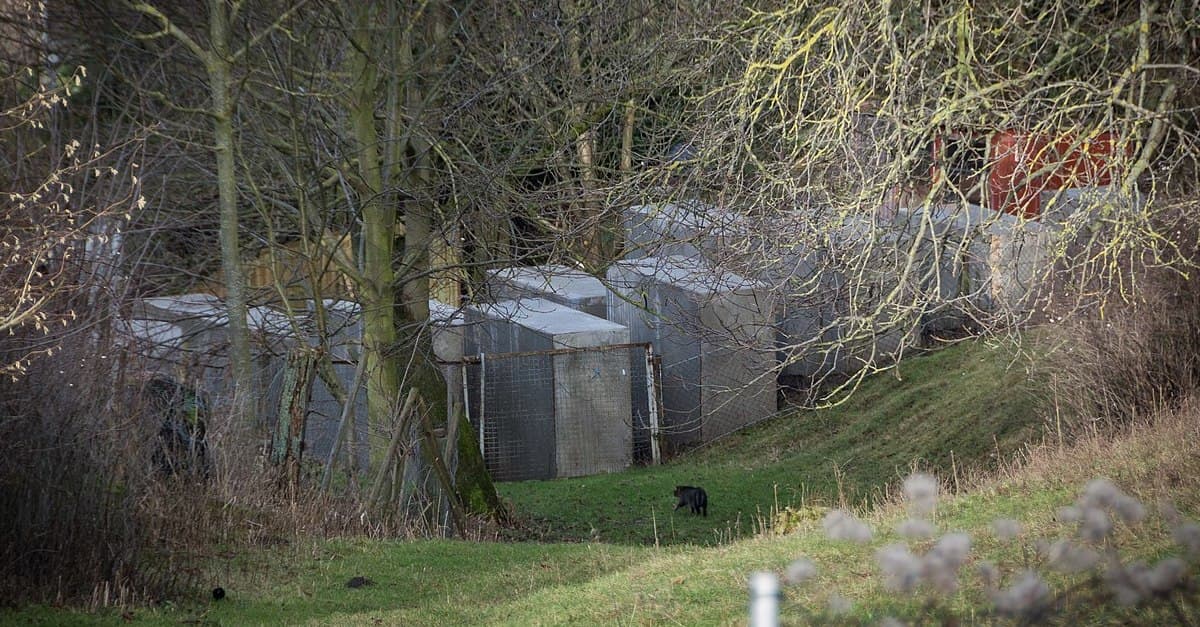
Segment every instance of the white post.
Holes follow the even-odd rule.
[[[646,363],[646,381],[648,400],[648,409],[650,436],[650,442],[652,461],[655,465],[660,464],[659,429],[659,423],[653,362],[653,351],[652,346],[648,344],[645,351]]]
[[[479,406],[479,444],[481,457],[486,461],[484,439],[486,410],[485,412],[486,376],[485,356],[482,352],[479,354],[480,360]]]
[[[749,604],[749,627],[779,627],[779,609],[781,593],[778,577],[774,573],[763,571],[759,571],[751,574],[749,582],[750,597]]]
[[[469,402],[469,392],[468,369],[467,362],[460,357],[459,365],[461,377],[461,391],[464,416],[469,424],[471,418]]]

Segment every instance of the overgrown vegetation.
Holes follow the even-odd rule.
[[[1184,268],[1159,267],[1152,264],[1132,270],[1130,278],[1138,289],[1104,307],[1085,311],[1059,320],[1040,336],[1042,359],[1037,362],[1038,376],[1049,383],[1047,399],[1054,405],[1054,430],[1071,435],[1084,431],[1120,429],[1136,418],[1181,406],[1200,385],[1200,277],[1196,270],[1199,257],[1192,219],[1182,217],[1171,227],[1177,232],[1181,256],[1188,262]]]
[[[889,495],[913,469],[933,473],[954,495],[925,522],[973,538],[968,558],[957,539],[939,555],[963,568],[986,556],[1007,574],[1053,559],[1053,541],[1080,531],[1054,516],[1089,480],[1106,475],[1146,507],[1166,497],[1195,519],[1200,290],[1196,286],[1197,158],[1200,154],[1200,15],[1193,0],[1130,3],[892,2],[629,2],[429,3],[17,0],[0,3],[0,371],[17,378],[0,389],[0,603],[48,602],[99,610],[99,620],[193,621],[374,623],[721,622],[744,613],[746,575],[757,568],[782,573],[802,553],[816,570],[808,587],[789,591],[788,619],[993,618],[986,582],[966,583],[947,599],[897,598],[880,586],[878,552],[905,518]],[[792,348],[854,352],[848,368],[811,397],[847,401],[828,411],[791,413],[659,467],[585,479],[504,486],[517,518],[513,528],[473,520],[464,538],[569,541],[563,544],[410,541],[446,532],[428,510],[391,497],[381,510],[363,505],[361,476],[347,476],[330,495],[307,476],[285,487],[260,453],[263,418],[250,415],[247,297],[280,305],[304,340],[332,359],[320,314],[310,328],[291,306],[336,297],[361,301],[371,440],[377,447],[413,424],[392,424],[407,386],[440,392],[425,325],[430,296],[459,305],[491,266],[554,261],[602,272],[621,250],[621,209],[631,204],[701,198],[754,228],[704,253],[721,268],[776,271],[780,296],[801,311],[819,311],[821,331]],[[162,414],[132,391],[153,370],[115,336],[139,296],[196,288],[223,294],[238,392],[209,426],[213,474],[184,477],[157,470]],[[987,163],[973,168],[936,145],[988,146],[1020,136],[1045,138],[1046,154],[1027,158],[1065,185],[1112,184],[1056,224],[1005,217],[1047,252],[1033,268],[1003,257],[1005,238],[982,233],[930,244],[935,211],[962,218],[968,203],[985,203]],[[1193,613],[1194,561],[1149,583],[1151,603],[1124,606],[1101,576],[1052,577],[1053,620],[1170,621]],[[1032,377],[1008,350],[972,341],[890,367],[896,353],[911,358],[920,320],[934,310],[967,318],[972,330],[1020,333],[1021,322],[1047,319],[1058,328],[1039,331]],[[1099,534],[1098,548],[1159,565],[1193,532],[1168,509]],[[708,518],[670,511],[674,484],[704,485],[711,500]],[[1040,436],[1035,399],[1044,399],[1051,444],[1009,457]],[[88,621],[95,617],[50,608],[2,618]],[[876,529],[868,545],[830,543],[816,529],[825,520],[839,538],[866,538],[859,518]],[[1021,521],[1016,544],[1000,545],[995,517]],[[908,246],[893,245],[901,209],[918,230]],[[1045,279],[1055,296],[1012,288],[1018,279]],[[896,550],[885,563],[911,569],[915,557]],[[200,600],[212,584],[229,590],[225,602]],[[256,277],[240,268],[250,253],[259,254]],[[898,338],[896,348],[875,352],[877,337]],[[351,577],[369,577],[373,585],[346,588]]]
[[[60,597],[76,602],[97,584],[110,586],[113,601],[129,602],[179,591],[168,578],[151,575],[143,565],[142,539],[138,532],[138,502],[145,495],[142,469],[122,468],[144,451],[134,429],[124,429],[125,438],[116,437],[105,412],[96,410],[114,402],[113,394],[100,394],[108,386],[101,371],[83,367],[84,376],[77,376],[61,390],[11,382],[0,394],[0,531],[5,539],[0,545],[0,597],[13,602]],[[80,368],[71,357],[61,353],[57,357],[41,360],[31,374],[61,380],[66,368]],[[26,405],[40,408],[35,415],[20,411]],[[72,387],[91,392],[85,401]],[[135,425],[138,416],[127,417]]]
[[[1090,480],[1102,476],[1145,505],[1146,517],[1139,525],[1116,524],[1105,545],[1117,549],[1126,563],[1140,560],[1152,566],[1168,556],[1183,554],[1157,504],[1170,499],[1186,519],[1197,520],[1200,498],[1194,478],[1200,475],[1192,444],[1200,433],[1200,412],[1190,403],[1178,410],[1142,419],[1119,435],[1089,435],[1060,448],[1055,441],[1028,449],[1018,458],[964,483],[958,495],[941,475],[942,495],[929,521],[941,532],[964,532],[971,536],[969,555],[961,568],[958,593],[931,606],[928,595],[898,596],[886,588],[876,553],[883,547],[906,539],[896,529],[911,516],[899,498],[854,513],[875,532],[867,545],[827,539],[820,514],[784,534],[768,533],[721,546],[627,547],[598,542],[568,544],[356,541],[310,542],[209,554],[203,580],[226,587],[229,599],[216,604],[192,594],[163,607],[131,610],[135,623],[163,624],[186,620],[288,624],[310,621],[344,624],[608,624],[619,622],[718,624],[745,617],[748,573],[765,569],[784,577],[797,557],[810,559],[817,573],[803,585],[786,587],[782,613],[783,622],[804,624],[818,618],[853,624],[876,624],[889,615],[913,624],[956,613],[968,623],[998,621],[977,570],[982,561],[994,562],[1004,574],[1001,587],[1010,588],[1023,567],[1040,568],[1061,604],[1046,620],[1052,624],[1080,623],[1170,624],[1175,618],[1170,607],[1159,602],[1124,606],[1103,594],[1092,596],[1088,575],[1052,574],[1038,545],[1076,536],[1077,524],[1060,519],[1058,509],[1074,503]],[[88,616],[64,614],[61,610],[31,609],[1,618],[51,622],[122,622],[118,612]],[[1175,597],[1185,615],[1194,616],[1198,608],[1185,587]],[[849,600],[850,609],[836,615],[828,613],[831,597]],[[369,577],[374,585],[352,590],[345,584],[354,576]],[[909,539],[913,553],[924,553],[934,542]],[[997,526],[996,519],[1019,521],[1017,536],[1005,539],[1014,527]],[[1192,561],[1185,582],[1200,575]]]
[[[200,565],[215,553],[253,551],[334,537],[409,538],[438,534],[440,528],[426,518],[401,516],[385,507],[368,507],[365,490],[345,485],[336,493],[320,489],[317,480],[319,467],[308,467],[301,485],[290,487],[282,467],[272,466],[261,453],[238,448],[238,440],[224,435],[238,427],[226,416],[208,416],[209,446],[206,467],[190,459],[166,463],[163,456],[185,454],[163,438],[169,412],[145,378],[149,375],[109,357],[117,352],[93,353],[86,349],[66,349],[29,367],[29,376],[0,387],[0,598],[7,604],[48,601],[93,608],[155,604],[191,596],[205,585]],[[463,536],[479,540],[492,534],[481,521],[473,521]]]

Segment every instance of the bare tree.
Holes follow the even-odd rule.
[[[75,123],[84,117],[71,111],[91,106],[86,92],[87,68],[76,64],[50,42],[51,26],[45,11],[31,3],[15,3],[0,13],[0,52],[0,94],[0,169],[5,173],[0,188],[0,326],[6,338],[0,373],[16,376],[25,371],[32,358],[57,352],[64,333],[84,319],[94,320],[95,291],[108,287],[115,273],[111,251],[120,244],[121,229],[130,211],[135,211],[146,202],[136,195],[136,163],[130,162],[138,136],[119,136],[101,145],[102,130]]]
[[[276,260],[277,235],[299,236],[306,294],[316,310],[317,328],[323,329],[321,274],[338,273],[345,279],[349,296],[360,302],[363,325],[363,350],[372,451],[378,463],[397,433],[407,433],[415,412],[402,424],[395,424],[406,388],[417,388],[435,417],[445,414],[446,385],[433,361],[428,327],[430,283],[455,272],[456,255],[432,254],[458,245],[450,239],[460,220],[449,216],[453,204],[438,192],[452,186],[444,179],[447,155],[437,117],[451,81],[443,66],[454,62],[447,42],[453,35],[453,14],[437,6],[361,6],[345,12],[333,7],[289,19],[285,31],[264,39],[265,45],[248,66],[250,77],[244,116],[250,128],[241,134],[247,190],[265,226],[265,253]],[[487,483],[486,477],[460,473],[459,482],[467,492]],[[460,286],[450,279],[441,287],[448,301],[458,304]],[[487,487],[478,490],[489,498],[484,509],[497,506],[494,490]],[[477,447],[469,446],[461,453],[478,455]],[[329,236],[343,243],[328,246]]]
[[[168,38],[181,45],[203,67],[208,89],[209,102],[202,110],[212,121],[213,153],[216,159],[216,174],[220,223],[221,256],[231,343],[231,360],[235,390],[236,413],[242,420],[254,420],[250,407],[254,386],[254,375],[250,352],[245,277],[241,259],[234,126],[235,101],[233,68],[261,39],[275,29],[291,14],[304,6],[304,2],[293,3],[276,18],[250,34],[241,42],[235,42],[231,24],[238,21],[241,3],[230,4],[221,0],[208,0],[207,8],[206,38],[186,31],[161,8],[150,2],[127,1],[128,8],[149,17],[151,23],[134,31],[133,37],[144,42]]]
[[[621,246],[621,206],[641,202],[650,191],[643,168],[665,157],[671,146],[691,140],[686,114],[688,100],[706,90],[712,65],[702,35],[710,25],[734,10],[722,3],[621,3],[618,7],[599,2],[565,2],[503,3],[478,7],[464,17],[470,35],[461,41],[464,60],[456,100],[466,104],[451,130],[470,150],[458,165],[461,175],[479,181],[470,187],[481,192],[471,201],[508,215],[502,222],[472,218],[465,234],[478,251],[492,251],[494,240],[506,241],[483,261],[503,263],[516,257],[533,261],[566,260],[600,273],[616,256]],[[501,235],[493,232],[498,226],[507,228]]]
[[[743,59],[740,71],[715,88],[695,115],[706,121],[692,178],[678,196],[708,199],[726,209],[736,227],[706,236],[724,238],[711,260],[771,281],[794,310],[815,320],[809,332],[790,337],[792,361],[815,355],[832,372],[850,376],[840,391],[850,390],[864,374],[890,366],[935,318],[950,310],[975,330],[1000,330],[1047,312],[1044,287],[1054,287],[1058,314],[1076,305],[1090,306],[1112,295],[1127,298],[1134,264],[1183,264],[1169,225],[1197,214],[1191,191],[1198,153],[1195,3],[1100,5],[1062,1],[1035,8],[1001,3],[880,4],[802,2],[746,15],[723,26],[724,53]]]

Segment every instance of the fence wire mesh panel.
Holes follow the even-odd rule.
[[[553,396],[544,392],[552,388],[553,370],[549,355],[532,355],[509,357],[502,355],[486,355],[478,364],[468,365],[468,396],[473,426],[479,439],[488,469],[496,480],[522,480],[554,477],[554,448],[555,434]]]
[[[702,405],[703,376],[702,345],[691,336],[684,334],[663,333],[661,342],[663,355],[663,399],[662,434],[669,451],[673,453],[702,442]]]
[[[657,414],[657,394],[650,391],[653,378],[647,376],[647,346],[626,345],[501,354],[486,354],[465,359],[465,391],[471,423],[481,444],[484,460],[494,479],[504,481],[580,476],[627,469],[636,456],[650,458],[652,425]]]
[[[767,285],[727,272],[720,272],[695,259],[682,257],[648,258],[622,261],[609,267],[608,280],[613,291],[609,301],[609,320],[628,327],[633,342],[650,342],[661,359],[662,405],[660,440],[668,454],[707,442],[775,414],[776,354],[775,299]]]

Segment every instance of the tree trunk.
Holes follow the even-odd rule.
[[[406,141],[395,146],[393,172],[405,172],[397,182],[420,192],[404,205],[404,309],[413,324],[406,327],[418,330],[429,317],[430,280],[433,261],[430,250],[439,213],[432,191],[439,153],[426,126],[428,112],[436,95],[428,92],[418,77],[436,75],[446,68],[446,12],[434,9],[429,12],[424,30],[406,29],[396,53],[395,66],[404,69],[400,80],[392,83],[392,120],[408,120],[411,126],[392,135],[405,137]],[[459,438],[458,463],[453,482],[457,499],[471,510],[486,515],[503,515],[502,506],[471,434],[470,426],[455,425],[456,429],[447,428],[447,432],[467,433],[469,445],[463,448],[463,440]],[[432,416],[453,419],[447,410],[447,382],[441,369],[423,356],[433,355],[431,335],[426,331],[403,338],[405,348],[422,357],[415,361],[410,383],[421,390],[422,397],[428,401]],[[433,50],[421,56],[424,67],[416,68],[413,50]],[[413,35],[418,32],[425,33],[419,49],[415,44]],[[455,293],[447,303],[457,307],[460,298]],[[405,160],[405,154],[410,156],[406,168],[399,167]]]
[[[232,94],[229,41],[230,36],[225,3],[220,0],[209,0],[212,53],[204,56],[212,103],[211,113],[214,121],[214,151],[216,159],[220,230],[219,236],[222,262],[227,294],[226,299],[230,345],[230,360],[234,385],[234,418],[243,423],[257,420],[250,408],[254,393],[254,371],[251,358],[247,320],[247,301],[244,273],[240,257],[239,242],[239,222],[237,198],[233,124],[234,106]]]
[[[372,10],[360,6],[352,36],[351,76],[354,81],[351,94],[350,113],[353,134],[358,146],[358,165],[363,184],[361,199],[362,204],[364,253],[361,297],[363,328],[363,357],[366,361],[367,396],[370,448],[372,456],[379,456],[386,448],[390,426],[386,424],[399,398],[400,379],[398,366],[391,354],[396,347],[394,272],[392,266],[396,225],[396,210],[385,203],[381,195],[383,184],[377,133],[374,118],[378,81],[374,59],[369,56],[374,49],[370,32]]]
[[[271,458],[273,463],[284,466],[284,473],[290,489],[294,490],[299,486],[306,418],[311,398],[312,385],[317,366],[317,356],[315,352],[306,347],[293,350],[288,356],[285,368],[282,390],[276,421]]]
[[[576,167],[579,173],[580,196],[577,215],[571,222],[582,226],[579,236],[582,246],[581,254],[590,267],[600,267],[604,261],[604,247],[601,239],[602,231],[599,227],[598,214],[601,209],[596,197],[599,185],[596,160],[596,135],[594,124],[587,119],[587,104],[573,97],[574,102],[570,105],[571,127],[581,129],[575,139]],[[582,60],[582,16],[572,0],[562,0],[563,9],[570,24],[566,39],[568,64],[570,79],[575,85],[588,85]]]

